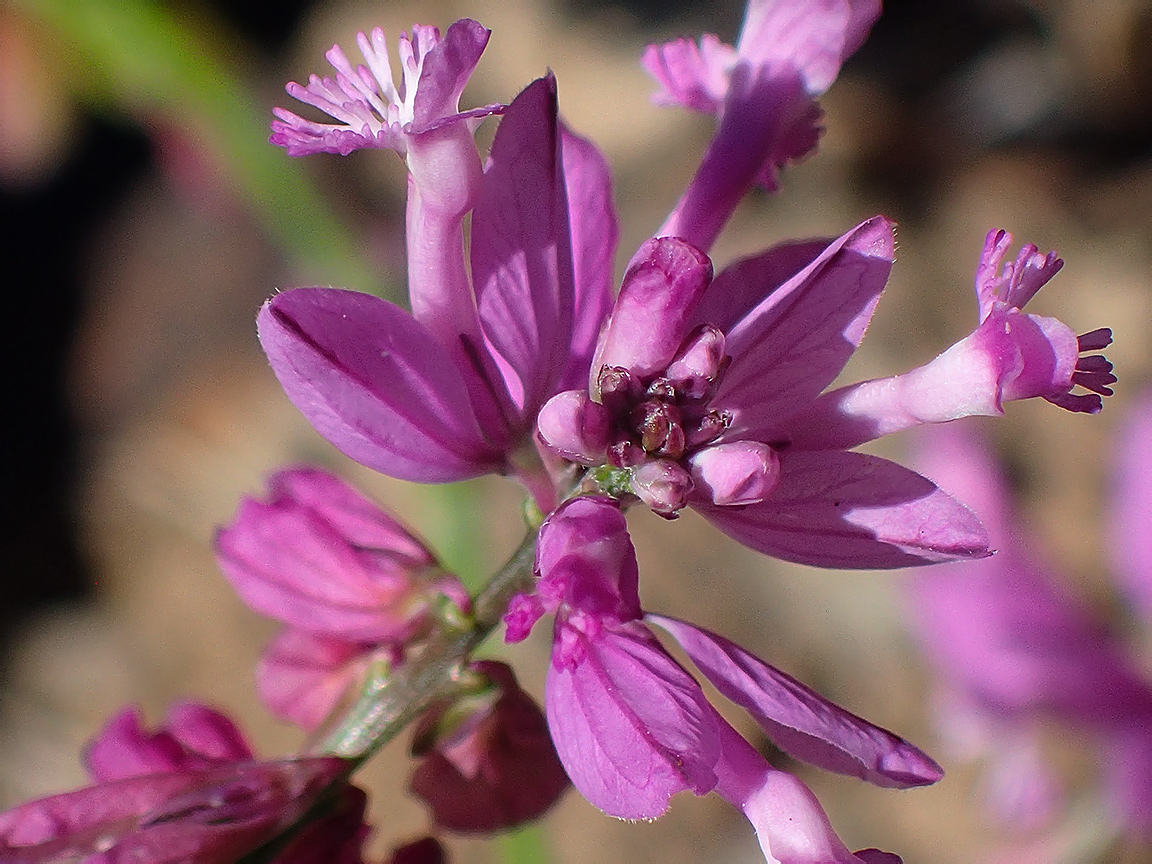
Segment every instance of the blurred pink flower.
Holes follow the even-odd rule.
[[[1152,826],[1152,690],[1125,645],[1099,623],[1085,605],[1060,585],[1015,520],[1009,495],[988,451],[976,435],[959,426],[936,429],[926,438],[918,462],[924,471],[973,507],[991,531],[998,553],[982,562],[920,572],[908,586],[911,621],[924,649],[942,676],[942,723],[970,756],[990,753],[989,800],[1013,824],[1035,827],[1048,821],[1059,805],[1059,789],[1037,743],[1041,722],[1054,722],[1089,733],[1099,744],[1110,811],[1128,828],[1143,832]],[[1147,507],[1147,500],[1127,499],[1121,506]]]

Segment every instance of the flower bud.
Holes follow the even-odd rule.
[[[529,696],[520,689],[509,666],[492,661],[478,661],[471,668],[491,679],[494,688],[464,700],[465,704],[443,707],[426,717],[417,733],[417,744],[436,726],[446,722],[456,728],[447,731],[424,756],[411,778],[411,790],[428,804],[438,827],[465,832],[486,832],[504,830],[539,817],[554,803],[569,782],[554,749],[542,711]]]

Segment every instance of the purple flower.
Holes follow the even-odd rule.
[[[273,712],[311,730],[318,726],[349,688],[362,680],[372,662],[398,663],[406,643],[425,636],[435,623],[437,605],[445,597],[462,609],[469,608],[468,594],[456,578],[441,569],[432,553],[392,516],[334,476],[317,469],[299,468],[280,471],[269,480],[270,500],[244,499],[232,524],[220,530],[215,541],[220,567],[245,602],[258,612],[290,625],[266,651],[257,673],[261,697]]]
[[[659,513],[670,517],[689,504],[738,541],[770,555],[822,567],[889,567],[987,554],[987,538],[975,517],[921,476],[877,457],[843,451],[838,442],[813,435],[800,439],[807,414],[859,345],[890,271],[893,243],[891,223],[876,216],[836,240],[786,244],[732,265],[712,281],[708,257],[682,241],[670,237],[649,241],[633,261],[598,344],[588,391],[562,392],[545,405],[538,420],[542,441],[563,458],[589,466],[602,489],[635,495]]]
[[[695,679],[664,651],[644,622],[657,625],[675,638],[699,670],[728,698],[745,708],[777,746],[799,759],[884,786],[907,787],[935,782],[941,775],[938,766],[909,743],[849,713],[720,636],[676,619],[642,613],[637,594],[637,563],[622,513],[614,500],[593,496],[571,499],[551,515],[541,528],[536,563],[539,577],[534,595],[518,597],[506,617],[508,641],[520,641],[544,612],[555,612],[554,642],[546,689],[546,714],[558,754],[575,786],[589,801],[610,815],[632,819],[653,818],[665,812],[670,796],[687,788],[699,795],[715,789],[749,813],[765,850],[805,845],[785,835],[791,826],[783,811],[799,793],[796,781],[779,781],[791,790],[775,799],[769,792],[754,801],[753,772],[763,784],[768,768],[749,769],[745,751],[751,751],[708,702]],[[810,843],[843,850],[806,789],[805,812],[820,814],[805,826],[815,832]]]
[[[509,665],[492,661],[475,661],[469,669],[488,680],[488,687],[425,714],[415,731],[413,751],[420,760],[410,780],[410,789],[430,807],[436,826],[462,832],[487,832],[505,830],[541,817],[570,785],[550,738],[544,715],[530,696],[521,690]]]
[[[1014,261],[1004,259],[1013,237],[1001,229],[988,233],[975,280],[980,322],[973,333],[924,366],[898,376],[851,385],[825,394],[798,421],[794,441],[817,440],[845,448],[922,423],[938,423],[973,415],[1002,416],[1004,401],[1040,397],[1072,412],[1099,413],[1103,395],[1111,395],[1112,364],[1100,355],[1081,357],[1081,351],[1099,351],[1111,343],[1111,330],[1099,329],[1078,337],[1059,320],[1025,313],[1021,309],[1064,264],[1053,251],[1043,256],[1031,243],[1023,247]],[[1071,393],[1077,384],[1093,392],[1086,394]]]
[[[1152,791],[1146,770],[1152,751],[1152,685],[1142,678],[1127,650],[1054,578],[1013,521],[1009,497],[986,449],[976,437],[957,427],[935,430],[922,459],[924,470],[975,508],[989,526],[998,549],[996,556],[971,564],[921,572],[909,586],[911,618],[924,650],[944,677],[946,722],[969,752],[990,751],[993,776],[989,785],[993,802],[1017,824],[1040,823],[1052,813],[1058,796],[1046,762],[1036,749],[1040,723],[1045,719],[1092,732],[1102,744],[1112,810],[1141,830],[1152,825]],[[1146,502],[1126,502],[1143,508]]]
[[[412,146],[419,147],[421,136],[464,121],[479,119],[499,112],[504,106],[492,105],[460,113],[459,98],[485,47],[491,32],[472,20],[462,19],[451,26],[443,38],[436,27],[414,25],[411,38],[402,33],[397,44],[402,73],[399,88],[394,84],[384,30],[376,27],[369,36],[358,32],[356,41],[367,64],[353,67],[337,44],[325,55],[336,72],[336,78],[311,76],[307,88],[291,81],[286,88],[289,95],[328,114],[336,123],[314,123],[288,110],[275,107],[270,142],[284,147],[292,157],[324,152],[345,155],[362,148],[392,149],[404,156]]]
[[[606,165],[594,147],[565,131],[557,122],[555,81],[549,76],[532,84],[509,106],[495,137],[488,166],[467,204],[471,209],[471,282],[464,262],[462,225],[414,217],[410,200],[408,232],[411,314],[369,295],[329,289],[300,289],[281,293],[266,304],[257,319],[261,342],[288,396],[321,433],[352,458],[391,476],[423,482],[455,481],[489,472],[519,473],[549,510],[552,492],[529,454],[536,412],[546,399],[585,374],[602,315],[611,303],[611,269],[616,232]],[[413,258],[413,243],[424,250]]]
[[[641,62],[662,88],[653,98],[658,104],[677,105],[718,116],[718,127],[694,179],[657,236],[677,236],[707,251],[745,193],[757,182],[769,190],[776,189],[779,171],[786,163],[802,158],[815,148],[820,132],[821,109],[815,99],[829,88],[843,63],[863,42],[880,11],[880,0],[750,0],[737,46],[733,49],[710,34],[703,36],[698,46],[686,38],[648,47]]]
[[[4,861],[33,862],[81,859],[92,864],[132,861],[144,864],[229,864],[269,841],[301,819],[325,791],[339,782],[346,766],[335,757],[257,762],[234,724],[223,715],[196,703],[183,703],[169,713],[166,726],[154,733],[144,731],[135,708],[117,714],[86,747],[85,762],[97,785],[34,801],[0,814],[0,856]],[[297,833],[275,859],[278,864],[358,864],[366,832],[362,819],[366,799],[362,791],[346,786],[339,790],[329,811]]]

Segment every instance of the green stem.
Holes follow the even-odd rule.
[[[390,741],[409,723],[416,719],[435,702],[451,694],[473,650],[499,625],[509,602],[515,594],[531,589],[537,532],[530,530],[519,547],[474,600],[473,626],[466,630],[443,630],[424,645],[420,653],[396,669],[385,679],[371,679],[337,729],[323,740],[315,752],[350,759],[360,764]]]

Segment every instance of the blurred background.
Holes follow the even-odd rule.
[[[275,627],[246,610],[215,571],[212,532],[273,468],[300,460],[333,467],[394,508],[465,575],[483,575],[515,547],[520,530],[516,487],[496,479],[439,489],[388,481],[343,459],[288,405],[257,347],[253,317],[276,287],[329,283],[403,296],[404,170],[395,154],[376,152],[293,161],[265,142],[272,105],[290,105],[282,83],[328,72],[322,53],[338,40],[352,55],[355,31],[381,24],[391,39],[414,22],[444,26],[467,14],[494,31],[462,104],[506,101],[549,67],[556,72],[566,121],[604,148],[613,169],[622,228],[620,264],[661,222],[697,166],[712,120],[654,106],[637,58],[647,42],[710,31],[731,42],[739,29],[743,3],[567,0],[426,0],[415,2],[8,0],[0,4],[0,241],[7,326],[0,353],[9,372],[0,416],[0,807],[83,783],[77,749],[116,708],[135,701],[157,722],[169,701],[189,695],[216,703],[239,718],[265,756],[299,747],[297,732],[271,722],[253,697],[252,666]],[[1103,560],[1110,437],[1131,399],[1152,381],[1152,4],[1145,0],[894,0],[824,101],[827,131],[817,155],[786,172],[780,194],[749,198],[714,249],[717,265],[786,238],[835,235],[878,211],[899,221],[897,265],[866,342],[845,373],[846,381],[903,371],[932,357],[975,325],[972,277],[987,229],[1000,226],[1065,258],[1065,268],[1028,308],[1084,331],[1111,325],[1120,384],[1100,417],[1073,416],[1042,402],[1014,404],[992,429],[1023,499],[1025,515],[1069,585],[1106,620],[1123,621]],[[934,751],[926,671],[904,625],[899,573],[820,572],[769,560],[736,546],[690,515],[673,524],[635,512],[645,605],[721,631],[840,703]],[[943,760],[949,775],[935,788],[899,793],[800,768],[850,847],[880,846],[914,862],[974,862],[1013,833],[988,821],[971,767]],[[637,826],[609,820],[570,793],[544,823],[553,861],[759,861],[749,826],[720,800],[678,797],[666,819]],[[423,810],[404,794],[407,761],[401,744],[368,767],[377,849],[424,831]],[[513,659],[529,688],[541,693],[547,639],[493,651]],[[452,840],[459,861],[501,860],[489,843]],[[1093,765],[1070,757],[1069,781],[1090,786]],[[1129,633],[1151,674],[1152,636]],[[1092,860],[1148,861],[1121,845]],[[873,449],[898,458],[907,443],[898,437]]]

